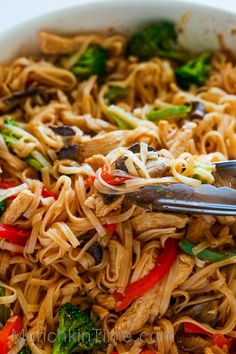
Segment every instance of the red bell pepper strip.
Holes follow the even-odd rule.
[[[93,185],[96,177],[92,175],[90,175],[90,177],[89,175],[85,181],[85,188],[89,187]]]
[[[215,345],[222,349],[226,346],[227,348],[231,346],[235,340],[235,338],[229,337],[224,336],[226,335],[218,334],[213,334],[212,337],[212,339]]]
[[[126,183],[124,182],[130,179],[130,177],[128,177],[114,176],[110,174],[110,170],[109,166],[105,165],[102,168],[101,176],[103,180],[107,183],[111,185],[120,185]]]
[[[113,232],[117,229],[117,225],[113,223],[114,224],[105,224],[103,225],[105,229],[109,232]]]
[[[143,354],[162,354],[158,351],[157,353],[157,351],[147,350],[148,349],[144,350],[140,353]]]
[[[17,196],[14,195],[10,196],[8,199],[7,197],[6,204],[8,207],[11,203],[16,197]]]
[[[159,283],[168,272],[175,261],[177,257],[178,251],[178,245],[177,240],[173,238],[170,238],[165,241],[164,251],[157,257],[156,264],[152,270],[148,274],[142,278],[132,283],[128,284],[123,294],[115,292],[113,295],[116,301],[121,301],[115,309],[116,312],[123,310],[132,302],[139,297],[145,294],[149,290]]]
[[[45,187],[43,187],[42,192],[43,199],[44,198],[52,197],[56,200],[58,199],[58,195],[55,193],[49,190]]]
[[[10,225],[0,224],[0,239],[3,239],[7,240],[12,243],[15,244],[24,246],[26,243],[30,235],[31,231],[32,230],[26,229],[22,229]]]
[[[10,338],[13,334],[18,335],[21,333],[23,327],[22,326],[22,321],[20,316],[14,316],[7,320],[7,321],[5,325],[2,329],[0,333],[0,353],[3,354],[7,354],[8,352],[11,348],[10,343],[9,344],[11,338]]]
[[[185,333],[193,333],[200,334],[209,335],[211,334],[207,331],[201,328],[195,324],[186,322],[185,324],[184,322],[184,329]]]
[[[0,189],[6,189],[14,187],[18,185],[15,181],[7,180],[1,180],[0,183]]]

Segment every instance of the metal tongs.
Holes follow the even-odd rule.
[[[207,184],[203,184],[198,187],[192,187],[185,184],[175,183],[177,184],[163,185],[157,184],[146,186],[138,191],[126,194],[126,198],[132,203],[142,207],[157,211],[175,212],[180,213],[221,215],[223,216],[236,215],[236,160],[215,163],[216,167],[216,171],[214,175],[216,181],[215,186]]]

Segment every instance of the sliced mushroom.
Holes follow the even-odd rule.
[[[211,300],[213,301],[209,301],[194,305],[188,310],[183,314],[186,315],[200,322],[209,324],[210,326],[215,327],[217,319],[218,305],[218,300]]]
[[[41,93],[42,89],[38,87],[29,87],[24,90],[20,91],[18,91],[9,96],[5,97],[0,100],[0,111],[5,111],[5,112],[10,110],[13,108],[25,99],[27,98]]]
[[[57,155],[59,160],[65,160],[65,159],[77,161],[78,160],[79,146],[78,144],[73,144],[65,146],[57,153]]]
[[[170,170],[170,165],[166,162],[158,162],[158,160],[149,160],[146,166],[149,174],[151,178],[159,178],[165,176]]]
[[[63,136],[72,136],[76,134],[75,130],[70,126],[66,125],[63,125],[59,126],[50,126],[51,129],[57,134]]]
[[[101,246],[102,245],[96,244],[92,245],[89,249],[88,252],[94,259],[96,264],[98,264],[102,261],[103,255],[103,250]]]
[[[210,343],[211,342],[207,339],[204,339],[200,336],[195,334],[194,335],[190,334],[180,333],[176,335],[176,343],[178,347],[178,349],[183,351],[184,352],[198,354],[202,354],[205,347],[206,348]]]
[[[191,118],[203,118],[205,114],[205,107],[203,103],[198,101],[195,101],[191,102]]]
[[[130,151],[134,153],[139,153],[140,151],[140,143],[138,142],[136,143],[135,143],[130,147],[129,148]],[[154,151],[154,152],[156,151],[153,147],[149,146],[148,147],[148,151]]]
[[[107,205],[109,205],[113,203],[117,198],[117,197],[116,195],[108,194],[102,194],[104,204]]]

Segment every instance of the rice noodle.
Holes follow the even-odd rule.
[[[25,338],[20,338],[10,346],[9,354],[18,354],[26,344],[33,354],[50,354],[54,344],[47,338],[58,329],[58,307],[69,301],[84,310],[94,321],[99,330],[104,329],[107,341],[104,348],[91,350],[98,354],[123,353],[141,354],[148,351],[166,354],[179,354],[185,352],[184,343],[185,335],[182,324],[191,323],[214,334],[222,334],[236,338],[236,256],[218,262],[211,262],[197,258],[199,252],[209,248],[219,252],[235,249],[236,217],[188,215],[150,211],[131,204],[124,195],[152,184],[184,183],[197,188],[203,183],[229,186],[229,181],[215,174],[215,162],[236,158],[236,69],[234,61],[227,52],[218,52],[212,57],[210,77],[203,87],[198,88],[193,85],[187,90],[180,90],[175,78],[175,67],[182,64],[163,58],[155,57],[142,62],[133,56],[126,57],[127,37],[122,35],[83,34],[72,37],[63,37],[42,31],[40,35],[41,56],[20,57],[7,65],[0,66],[0,181],[15,182],[17,186],[8,188],[6,183],[0,190],[1,224],[5,221],[15,227],[29,231],[30,235],[24,247],[0,237],[0,305],[10,309],[10,315],[20,315],[23,321]],[[127,285],[140,279],[149,273],[157,263],[168,238],[180,239],[185,238],[194,243],[192,257],[180,251],[169,272],[155,285],[135,300],[123,311],[117,313],[114,292],[125,294]],[[107,69],[104,78],[94,75],[84,79],[73,74],[73,68],[91,46],[102,47],[107,53]],[[195,101],[205,106],[201,117],[182,117],[176,120],[169,117],[155,122],[148,120],[148,113],[154,110],[190,105]],[[203,348],[204,354],[222,354],[226,348],[217,348],[210,335]],[[212,323],[207,311],[195,316],[194,306],[202,307],[215,304],[211,314],[216,314]],[[118,86],[121,95],[112,97]],[[195,338],[193,333],[186,338]]]

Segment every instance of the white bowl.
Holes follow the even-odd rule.
[[[128,33],[135,30],[146,23],[161,19],[167,19],[176,22],[178,26],[180,42],[189,49],[196,52],[206,49],[216,49],[225,46],[236,52],[236,14],[192,2],[164,0],[138,0],[134,1],[130,0],[106,0],[98,1],[88,0],[75,6],[67,8],[40,16],[15,27],[0,35],[0,61],[4,62],[23,54],[27,54],[38,50],[38,44],[37,35],[40,30],[47,30],[58,33],[65,34],[72,34],[80,32],[97,31],[109,31],[114,30],[119,32]]]

